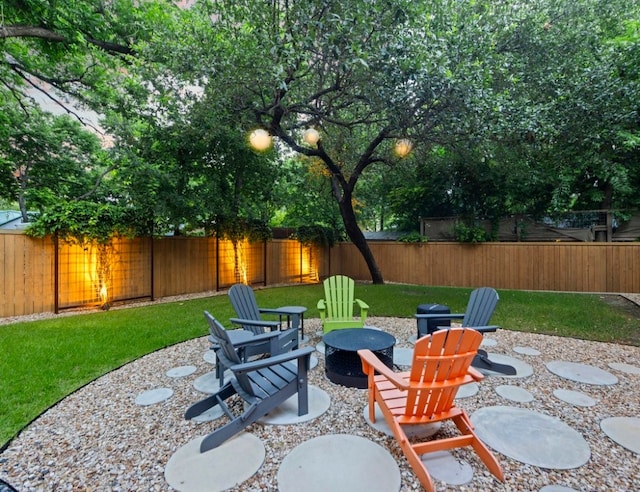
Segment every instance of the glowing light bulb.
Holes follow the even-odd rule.
[[[406,157],[411,151],[413,146],[411,141],[407,139],[401,139],[396,141],[394,149],[396,154],[401,158]]]
[[[304,141],[310,145],[316,145],[320,138],[320,134],[319,133],[316,129],[312,128],[309,128],[304,132],[303,137]]]
[[[260,151],[264,151],[270,147],[272,142],[272,138],[270,134],[266,130],[262,129],[256,129],[250,134],[249,139],[250,145],[255,149]]]

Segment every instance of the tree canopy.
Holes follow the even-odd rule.
[[[92,165],[65,167],[59,150],[82,149],[79,139],[70,147],[37,146],[39,168],[56,167],[47,187],[56,191],[55,179],[84,184],[58,188],[74,198],[122,207],[160,231],[219,230],[224,223],[336,226],[336,212],[348,237],[359,248],[375,282],[384,280],[362,232],[364,227],[417,228],[419,216],[459,215],[469,227],[477,220],[516,214],[543,215],[577,208],[636,209],[640,186],[638,113],[640,49],[639,23],[640,5],[636,0],[519,1],[311,0],[194,0],[185,8],[165,2],[119,0],[108,3],[58,1],[54,2],[5,2],[1,27],[0,96],[10,111],[3,115],[3,125],[34,136],[41,124],[50,126],[49,143],[64,124],[42,117],[28,95],[36,87],[66,106],[63,93],[74,97],[75,106],[67,106],[72,118],[83,105],[103,115],[101,125],[114,139],[111,148],[82,150]],[[0,151],[2,197],[15,196],[17,184],[11,175],[28,164],[15,139]],[[267,152],[248,148],[247,135],[256,128],[266,129],[276,140]],[[308,143],[303,137],[308,128],[318,132],[319,141]],[[394,151],[399,141],[411,148],[408,156]]]

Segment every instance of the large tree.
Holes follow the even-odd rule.
[[[359,226],[354,205],[357,193],[356,187],[363,172],[375,164],[395,165],[402,160],[392,152],[399,139],[408,139],[415,145],[424,145],[473,130],[473,121],[464,114],[484,111],[489,105],[487,67],[491,65],[484,49],[491,35],[484,22],[473,22],[483,7],[443,1],[428,5],[408,0],[378,1],[348,0],[266,2],[221,0],[202,2],[190,11],[194,21],[185,25],[178,42],[162,44],[172,72],[204,87],[206,101],[213,110],[235,115],[248,131],[257,126],[268,130],[280,144],[319,162],[325,167],[348,235],[367,263],[374,284],[382,282],[383,277]],[[316,144],[305,144],[301,137],[307,128],[315,128],[321,137]],[[476,95],[484,93],[484,101]]]

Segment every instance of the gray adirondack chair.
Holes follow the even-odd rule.
[[[228,296],[237,316],[229,319],[233,324],[241,326],[243,330],[251,331],[257,335],[265,334],[266,329],[272,330],[278,330],[278,339],[280,344],[277,353],[281,353],[298,348],[298,334],[296,329],[281,330],[281,325],[279,321],[263,320],[261,315],[263,311],[259,308],[252,288],[243,284],[234,284],[229,290]],[[273,309],[268,309],[267,311],[272,314],[278,314],[277,310]],[[252,350],[259,350],[261,349],[255,348]]]
[[[212,335],[216,338],[219,345],[216,356],[233,372],[233,377],[215,393],[189,407],[185,413],[185,419],[191,419],[218,405],[230,420],[206,436],[201,443],[199,451],[204,452],[217,447],[258,420],[297,393],[298,397],[298,415],[302,416],[308,414],[308,390],[307,377],[310,361],[310,356],[314,349],[310,347],[295,350],[282,354],[251,362],[242,362],[224,327],[210,314],[205,311],[205,316],[210,324]],[[237,394],[245,401],[244,411],[236,416],[224,402],[229,398]]]
[[[489,323],[499,300],[499,295],[495,289],[486,287],[476,289],[471,292],[465,313],[460,313],[416,314],[419,337],[427,334],[427,319],[461,319],[461,326],[464,328],[471,328],[482,333],[498,331],[499,325],[490,325]],[[515,369],[511,366],[490,361],[486,351],[482,350],[478,350],[478,355],[476,356],[472,365],[477,368],[490,370],[504,374],[512,375],[516,373]],[[450,327],[442,327],[447,329]]]
[[[427,335],[427,319],[461,319],[461,327],[470,327],[482,333],[495,331],[500,327],[496,325],[488,325],[499,300],[499,296],[495,289],[486,287],[476,289],[471,292],[465,313],[458,313],[416,314],[419,336]]]

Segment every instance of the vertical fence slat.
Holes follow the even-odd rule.
[[[600,292],[640,292],[640,243],[485,243],[476,245],[434,242],[417,244],[371,241],[370,246],[386,281],[404,283],[464,287],[487,285],[504,289]],[[234,265],[234,249],[230,242],[207,237],[170,237],[154,239],[153,290],[156,297],[205,292],[228,287],[237,281]],[[244,244],[241,254],[248,267],[241,272],[251,284],[280,284],[318,281],[330,275],[341,273],[363,281],[370,280],[368,269],[358,250],[350,243],[339,243],[329,250],[302,246],[294,240],[274,240],[266,243]],[[50,311],[54,309],[54,245],[50,238],[37,239],[13,232],[0,234],[0,287],[2,291],[0,302],[0,317],[15,316]],[[112,300],[121,300],[151,296],[151,246],[147,239],[121,239],[115,245],[119,257],[113,268]],[[60,308],[96,302],[97,290],[86,271],[92,261],[82,247],[60,244]]]

